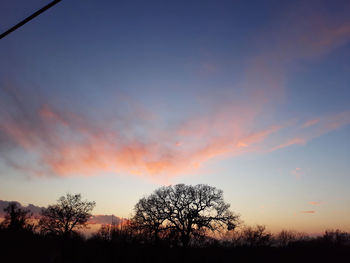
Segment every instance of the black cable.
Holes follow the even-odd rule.
[[[4,38],[7,35],[14,31],[28,22],[45,11],[50,8],[62,0],[54,0],[42,8],[31,15],[15,25],[0,35],[0,39]]]

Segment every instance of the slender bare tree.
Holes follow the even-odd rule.
[[[43,209],[41,214],[42,216],[39,222],[39,227],[43,233],[48,233],[68,236],[72,234],[76,229],[85,228],[88,220],[91,216],[91,212],[95,206],[95,202],[83,201],[80,194],[71,195],[70,193],[65,196],[63,196],[58,199],[58,203],[53,205],[48,206],[46,209]]]

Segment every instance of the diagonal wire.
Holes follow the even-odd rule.
[[[4,38],[6,36],[14,31],[28,22],[34,18],[50,8],[60,2],[62,0],[54,0],[42,8],[31,15],[15,25],[0,35],[0,39]]]

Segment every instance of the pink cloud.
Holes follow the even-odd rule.
[[[299,168],[301,167],[298,167],[296,168],[290,172],[290,173],[296,177],[298,180],[304,173],[303,169]]]
[[[350,110],[349,110],[331,115],[325,116],[323,120],[322,124],[319,130],[317,135],[321,135],[337,129],[349,124],[350,124]]]
[[[103,126],[97,125],[91,126],[89,121],[78,115],[69,113],[59,113],[46,105],[38,111],[35,125],[27,125],[23,123],[3,122],[0,127],[19,147],[35,153],[39,156],[38,167],[43,166],[36,174],[54,174],[62,176],[82,175],[91,176],[103,173],[131,174],[138,176],[164,177],[168,178],[174,175],[192,173],[208,161],[220,157],[225,158],[255,152],[260,152],[268,145],[266,139],[273,134],[281,132],[290,125],[273,125],[265,129],[252,129],[255,120],[252,116],[258,114],[250,108],[246,109],[242,107],[239,115],[227,115],[223,112],[214,115],[186,121],[174,129],[158,130],[158,136],[146,140],[136,137],[128,138],[107,125]],[[338,114],[334,117],[327,116],[325,123],[320,116],[320,124],[327,123],[317,128],[329,130],[328,124],[338,123],[330,126],[334,129],[340,127],[340,120],[344,120],[343,114]],[[297,137],[270,149],[275,150],[296,144],[305,144],[306,140]],[[296,168],[292,173],[299,178],[302,173],[301,168]],[[28,167],[28,171],[33,170],[33,167]],[[26,167],[17,164],[18,167]],[[157,134],[152,131],[151,135]],[[216,121],[209,121],[205,118]],[[228,122],[232,118],[232,123]]]
[[[289,15],[294,18],[290,24],[291,19],[281,23],[281,30],[279,34],[277,34],[276,41],[278,43],[275,47],[274,53],[281,61],[288,62],[295,59],[319,56],[327,54],[334,49],[346,44],[350,41],[350,18],[347,16],[340,20],[334,19],[334,14],[331,13],[324,10],[314,9],[311,10],[308,8],[301,7],[297,10],[291,10],[292,14]],[[349,4],[347,7],[350,12]]]
[[[313,119],[305,122],[302,126],[304,128],[306,128],[317,124],[318,122],[319,124],[320,119],[316,118],[318,119]]]
[[[285,142],[276,146],[273,147],[269,150],[272,151],[278,150],[292,145],[302,145],[306,143],[306,140],[303,138],[292,138],[294,139],[289,139]]]
[[[136,136],[127,137],[108,125],[109,121],[98,123],[92,122],[82,116],[68,112],[54,110],[45,104],[34,114],[31,121],[3,122],[0,127],[17,146],[35,154],[38,158],[36,167],[41,167],[36,174],[54,174],[62,176],[82,175],[90,176],[108,172],[156,177],[161,176],[170,177],[174,175],[192,172],[200,167],[209,160],[220,156],[224,157],[240,155],[249,152],[255,151],[258,144],[264,141],[267,137],[281,129],[282,125],[274,125],[263,130],[249,128],[254,124],[253,117],[256,113],[252,107],[242,107],[237,115],[228,110],[213,113],[205,117],[190,119],[175,128],[148,132],[147,127],[143,127],[150,137],[140,138]],[[16,167],[25,167],[25,165],[16,165]],[[33,168],[28,167],[28,172]],[[129,132],[133,133],[132,127]],[[124,128],[123,132],[128,134]]]
[[[299,213],[309,214],[313,214],[317,212],[313,210],[308,210],[306,211],[302,211]]]
[[[330,132],[350,124],[350,111],[345,111],[330,115],[320,116],[316,119],[311,120],[306,122],[293,131],[294,135],[295,134],[293,139],[288,139],[284,142],[270,148],[268,151],[273,151],[277,150],[294,145],[304,145],[309,141]]]

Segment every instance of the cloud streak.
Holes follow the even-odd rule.
[[[308,214],[313,214],[317,212],[313,210],[305,210],[307,211],[302,211],[299,213]]]
[[[350,111],[346,111],[342,112],[318,117],[317,119],[313,119],[306,122],[300,126],[296,126],[296,128],[293,132],[297,135],[291,139],[286,140],[286,141],[271,148],[270,151],[275,151],[287,147],[294,145],[304,145],[309,141],[316,138],[350,124]]]

